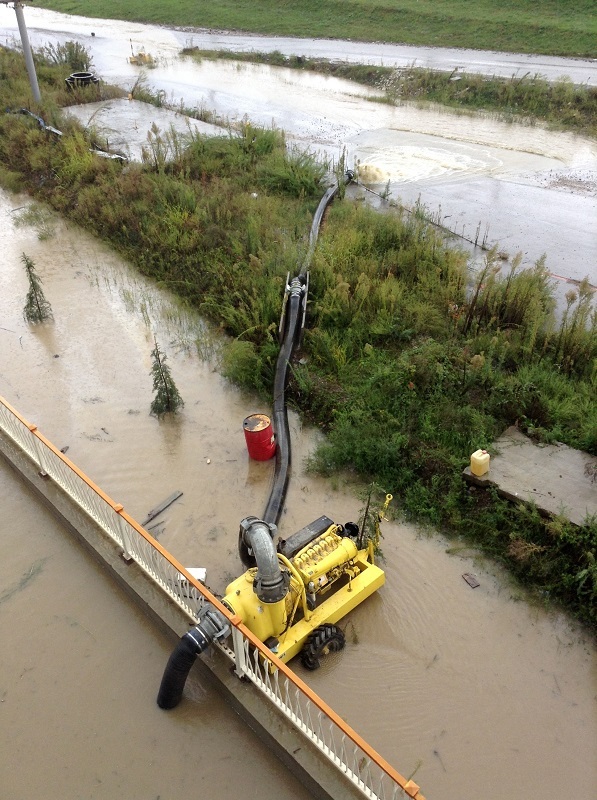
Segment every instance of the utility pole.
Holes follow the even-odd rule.
[[[25,22],[23,10],[23,3],[19,0],[15,0],[14,7],[17,19],[22,45],[24,56],[32,93],[34,101],[38,104],[42,102],[36,74],[31,47]],[[0,0],[0,3],[9,5],[10,0]]]

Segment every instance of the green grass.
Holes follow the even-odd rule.
[[[404,43],[409,44],[590,57],[597,55],[597,18],[594,0],[545,0],[539,5],[532,0],[497,2],[493,0],[441,0],[304,0],[300,4],[290,0],[221,0],[215,3],[204,0],[131,0],[123,4],[120,0],[97,0],[92,5],[82,0],[37,0],[36,5],[68,13],[94,17],[136,20],[163,24],[301,37],[316,37]]]
[[[308,321],[300,362],[293,363],[289,401],[328,434],[314,461],[314,467],[331,475],[346,469],[392,493],[400,513],[464,538],[508,566],[543,601],[556,601],[597,631],[597,520],[577,528],[561,519],[543,521],[534,510],[504,502],[491,493],[468,488],[460,476],[473,451],[488,446],[512,423],[539,442],[561,441],[597,455],[597,312],[590,288],[584,283],[568,295],[563,324],[554,323],[552,289],[543,262],[523,271],[516,260],[505,267],[493,251],[470,292],[466,254],[450,246],[424,218],[424,209],[381,214],[344,198],[330,208],[312,264]],[[43,131],[32,117],[0,113],[0,182],[31,195],[111,244],[140,270],[169,288],[233,338],[223,363],[227,376],[270,399],[278,345],[277,327],[285,278],[304,259],[312,217],[323,189],[324,167],[298,151],[288,151],[282,132],[241,125],[226,138],[192,137],[189,144],[155,130],[143,165],[124,165],[92,155],[87,137],[77,124],[61,119],[59,104],[73,98],[63,88],[69,65],[46,63],[38,56],[44,118],[64,131],[60,139]],[[0,108],[26,106],[29,90],[19,54],[0,47]],[[77,100],[96,100],[98,88],[80,89]]]

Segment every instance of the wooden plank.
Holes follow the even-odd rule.
[[[467,583],[473,588],[477,588],[480,584],[476,577],[471,573],[464,573],[462,576]]]
[[[179,497],[183,495],[183,491],[176,491],[167,498],[161,503],[150,511],[145,519],[141,524],[143,528],[152,520],[179,498]]]

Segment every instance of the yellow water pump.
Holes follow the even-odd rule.
[[[247,517],[241,522],[239,534],[239,551],[247,571],[228,585],[223,602],[262,641],[282,660],[287,662],[300,652],[303,665],[309,669],[317,669],[322,655],[344,648],[344,633],[335,625],[339,620],[384,584],[385,574],[374,562],[375,536],[364,543],[362,533],[355,523],[337,524],[327,517],[323,516],[274,547],[275,526],[254,517]],[[379,537],[379,522],[392,497],[387,495],[383,510],[378,516],[376,531]]]

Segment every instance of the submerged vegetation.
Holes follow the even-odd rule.
[[[537,74],[516,75],[509,78],[489,77],[455,70],[451,73],[412,66],[400,69],[382,66],[362,65],[301,56],[286,56],[279,52],[235,52],[228,50],[207,51],[188,46],[182,52],[196,59],[222,59],[266,64],[300,70],[316,72],[354,81],[379,91],[380,95],[375,97],[376,102],[386,102],[398,105],[407,101],[432,102],[459,109],[497,113],[505,119],[524,118],[543,121],[550,125],[597,137],[597,87],[577,86],[565,78],[552,83]]]
[[[543,261],[524,271],[516,259],[506,267],[492,250],[470,291],[466,256],[448,244],[419,212],[379,214],[347,198],[331,207],[312,263],[309,320],[301,359],[292,366],[290,400],[328,434],[313,463],[322,471],[350,470],[384,488],[405,515],[459,535],[503,562],[542,598],[564,604],[577,618],[597,628],[597,519],[577,528],[560,518],[546,521],[534,509],[506,503],[491,492],[467,487],[460,476],[473,450],[490,445],[505,427],[514,424],[540,442],[561,441],[597,456],[597,317],[590,287],[585,282],[569,295],[562,325],[554,323],[552,289]],[[302,152],[287,149],[282,132],[244,124],[215,139],[191,134],[184,143],[173,133],[152,132],[143,164],[124,164],[92,154],[87,133],[59,116],[64,76],[61,66],[46,64],[39,70],[44,82],[44,116],[63,131],[61,138],[43,130],[31,116],[0,114],[0,180],[5,187],[26,191],[113,245],[145,274],[171,289],[232,337],[224,365],[228,376],[269,398],[278,350],[277,327],[286,275],[303,259],[313,212],[321,194],[326,168]],[[27,94],[19,54],[0,48],[1,104],[25,105]]]
[[[153,390],[155,394],[154,398],[151,404],[151,414],[160,417],[168,413],[175,413],[184,406],[184,402],[177,388],[171,373],[170,368],[167,363],[167,356],[160,348],[157,342],[154,339],[154,348],[151,353],[152,363],[151,374],[153,381]]]
[[[43,322],[53,318],[52,307],[45,297],[42,286],[42,282],[37,274],[33,260],[23,252],[22,259],[26,273],[29,287],[23,312],[24,317],[27,322],[34,324]]]

